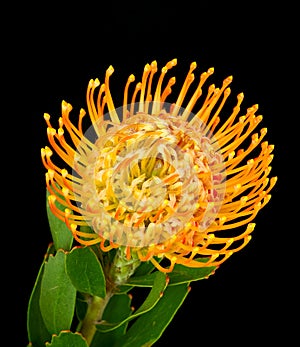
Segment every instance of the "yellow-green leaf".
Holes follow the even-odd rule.
[[[163,295],[163,293],[167,285],[167,279],[166,274],[158,271],[156,274],[154,281],[153,286],[145,300],[139,308],[128,317],[119,321],[104,321],[96,325],[96,326],[99,331],[106,332],[113,330],[117,328],[123,324],[139,316],[144,314],[153,308],[159,301]]]
[[[67,273],[76,289],[80,292],[104,298],[106,294],[106,283],[104,273],[100,262],[96,255],[90,247],[75,247],[67,255],[66,263],[66,267]]]
[[[46,347],[88,347],[88,345],[86,341],[81,334],[77,333],[73,333],[69,331],[63,331],[58,335],[53,335],[51,342],[46,344]]]
[[[67,224],[63,221],[62,221],[55,216],[50,209],[48,201],[49,194],[47,190],[46,195],[46,208],[49,225],[54,245],[56,250],[60,249],[69,250],[71,249],[73,241],[73,237],[71,232],[66,225]],[[62,205],[58,202],[56,202],[57,205],[59,209],[63,211],[66,207]]]
[[[156,305],[149,311],[137,318],[137,319],[128,330],[126,334],[120,337],[113,347],[150,347],[159,339],[167,327],[171,322],[174,316],[184,301],[189,291],[189,286],[187,282],[176,286],[167,287],[162,297]]]
[[[66,272],[66,255],[63,250],[58,250],[55,256],[50,255],[47,262],[45,264],[44,272],[41,283],[40,299],[39,301],[42,318],[50,334],[57,334],[62,330],[69,330],[71,326],[72,320],[74,315],[76,295],[76,289],[73,285]]]
[[[51,340],[51,335],[48,331],[44,323],[40,310],[39,300],[40,296],[41,287],[41,283],[44,272],[45,263],[49,256],[53,251],[53,247],[51,243],[48,248],[42,264],[40,268],[32,291],[30,297],[28,305],[27,314],[27,329],[28,339],[32,346],[37,347],[45,347],[45,342]]]

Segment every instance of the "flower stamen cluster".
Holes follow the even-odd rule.
[[[52,126],[49,113],[44,115],[48,128],[47,132],[50,145],[42,149],[42,161],[47,170],[46,182],[49,193],[49,205],[53,213],[60,219],[65,221],[77,241],[84,245],[99,244],[103,252],[124,246],[129,259],[133,251],[141,261],[151,261],[160,271],[171,272],[175,264],[182,264],[191,267],[218,266],[248,243],[255,225],[253,220],[257,214],[270,200],[270,192],[276,182],[276,177],[269,178],[274,146],[265,141],[266,128],[255,131],[262,120],[262,115],[256,115],[259,105],[254,105],[246,110],[245,114],[240,115],[241,106],[244,96],[241,92],[237,97],[237,102],[229,116],[222,115],[227,100],[231,93],[229,86],[233,77],[227,77],[220,88],[210,85],[205,94],[203,90],[205,82],[214,72],[213,67],[201,74],[197,85],[191,97],[186,97],[195,78],[196,63],[192,63],[178,95],[173,101],[167,102],[172,96],[172,87],[175,83],[175,76],[164,82],[167,72],[178,63],[174,58],[162,68],[156,84],[153,79],[158,70],[156,61],[146,65],[141,79],[130,94],[130,86],[135,80],[135,75],[130,75],[124,89],[123,106],[115,108],[110,88],[110,78],[114,69],[110,66],[107,70],[103,84],[98,79],[89,81],[86,98],[91,127],[83,130],[83,122],[86,112],[81,108],[77,125],[70,119],[71,105],[63,100],[62,111],[57,130]],[[68,168],[59,168],[52,160],[53,151],[59,155]],[[160,263],[159,258],[167,259],[169,264]],[[65,207],[64,211],[58,207],[57,202]],[[92,231],[85,231],[87,225]],[[198,101],[204,99],[200,107]],[[242,225],[247,227],[241,231]]]

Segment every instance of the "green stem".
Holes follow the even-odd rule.
[[[95,324],[101,320],[104,310],[106,306],[112,295],[111,293],[107,293],[104,299],[97,296],[95,296],[91,297],[91,301],[89,302],[87,311],[85,317],[82,322],[80,331],[86,340],[88,344],[89,345],[90,345],[97,330]]]
[[[125,283],[135,270],[140,264],[137,254],[132,252],[131,259],[127,259],[125,247],[120,247],[117,251],[115,256],[106,274],[106,294],[105,298],[102,298],[95,296],[90,297],[90,299],[85,317],[80,324],[80,328],[79,330],[86,340],[89,346],[91,344],[97,329],[95,325],[96,323],[101,321],[105,308],[109,301],[112,296],[114,295],[116,287]]]

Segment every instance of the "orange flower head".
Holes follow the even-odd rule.
[[[269,178],[274,146],[263,140],[268,130],[262,128],[259,132],[255,130],[262,119],[262,115],[256,115],[258,104],[248,108],[245,114],[240,115],[241,104],[244,97],[242,93],[237,96],[237,101],[229,116],[221,115],[231,91],[229,87],[233,77],[227,77],[218,89],[213,83],[204,91],[205,82],[214,72],[213,67],[201,74],[197,85],[191,93],[190,87],[195,79],[196,62],[192,63],[177,97],[173,98],[172,87],[175,83],[175,76],[165,82],[166,73],[178,63],[174,58],[162,68],[156,83],[154,81],[158,70],[156,61],[146,64],[141,79],[130,92],[135,76],[130,75],[124,89],[123,105],[115,108],[109,85],[110,77],[114,71],[111,66],[107,69],[103,84],[97,79],[89,81],[86,96],[90,127],[84,129],[85,110],[80,110],[77,126],[70,119],[71,105],[63,100],[58,130],[53,128],[49,114],[44,115],[48,127],[47,132],[50,146],[41,150],[43,164],[47,170],[46,182],[49,193],[49,205],[52,211],[59,219],[64,220],[78,242],[83,245],[99,244],[103,252],[124,246],[129,259],[133,251],[141,261],[151,261],[160,271],[171,272],[176,263],[191,267],[217,266],[249,242],[254,226],[253,220],[258,212],[270,199],[270,192],[276,181],[276,177]],[[59,168],[52,160],[53,151],[59,155],[69,168]],[[165,267],[157,258],[169,259]],[[65,211],[58,208],[56,201],[65,207]]]

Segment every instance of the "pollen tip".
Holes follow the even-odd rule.
[[[62,112],[65,113],[63,112],[68,112],[72,110],[72,105],[68,103],[64,100],[63,100],[61,104]]]
[[[261,134],[265,135],[267,132],[267,128],[266,127],[261,129]]]
[[[48,198],[49,203],[55,203],[56,199],[56,196],[54,195],[49,195]]]
[[[51,157],[53,153],[51,149],[47,146],[44,148],[46,156],[50,157],[50,155]]]
[[[54,170],[49,168],[47,172],[47,173],[51,180],[52,178],[53,180],[55,173],[55,171]]]
[[[227,218],[226,216],[221,216],[219,219],[221,225],[222,225],[226,222]]]
[[[237,191],[241,188],[241,184],[239,183],[235,185],[234,186],[234,190]]]
[[[56,130],[54,128],[48,127],[47,130],[47,134],[52,135],[52,136],[56,134]]]
[[[62,193],[64,197],[67,197],[69,193],[69,189],[65,187],[62,188]]]
[[[240,200],[242,204],[245,204],[247,202],[248,198],[248,196],[242,196]]]
[[[196,62],[192,62],[190,66],[190,68],[194,70],[197,66],[197,63]]]
[[[235,155],[235,151],[231,151],[228,155],[228,160],[229,160],[233,159]]]
[[[45,120],[49,120],[50,118],[50,114],[46,113],[43,114],[45,115],[43,115]]]
[[[94,86],[97,87],[100,85],[100,81],[97,77],[94,81]]]
[[[81,108],[80,107],[80,111],[78,112],[80,112],[80,116],[84,116],[86,113],[85,109]]]
[[[272,161],[274,157],[274,154],[270,154],[269,157],[269,162],[273,162]]]
[[[244,122],[246,118],[245,116],[241,116],[240,118],[239,116],[239,121],[240,123],[244,123]]]
[[[132,74],[131,74],[128,79],[131,83],[132,82],[135,80],[135,76]]]
[[[272,184],[275,184],[277,182],[278,178],[279,177],[275,176],[270,179]]]
[[[275,146],[272,144],[273,145],[269,145],[269,149],[271,153],[273,151]]]
[[[113,74],[114,70],[113,66],[111,65],[110,65],[107,70],[106,73],[107,71],[108,76],[111,76]]]
[[[266,173],[269,174],[271,172],[272,168],[272,166],[268,166],[266,169]],[[269,181],[269,178],[268,177],[265,179]]]
[[[71,227],[71,231],[74,233],[76,233],[77,227],[77,225],[73,223],[69,226]],[[67,215],[66,213],[66,217],[69,217]]]
[[[252,232],[254,229],[256,224],[254,223],[249,223],[248,226],[249,231]]]
[[[231,92],[231,88],[229,87],[227,88],[226,88],[224,92],[225,96],[229,96]]]
[[[233,78],[232,74],[231,76],[228,76],[224,81],[224,83],[231,83],[233,79]]]
[[[155,72],[157,71],[157,62],[155,59],[153,62],[152,60],[151,67],[152,71]]]

